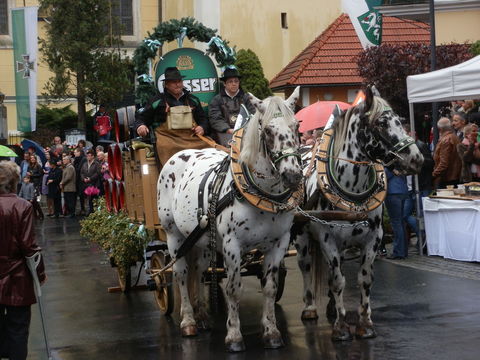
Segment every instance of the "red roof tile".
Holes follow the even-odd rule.
[[[271,80],[270,87],[274,89],[278,89],[289,86],[303,85],[344,84],[354,84],[362,82],[355,59],[362,48],[348,15],[342,14],[319,36],[311,43]],[[399,44],[411,42],[429,43],[430,37],[429,25],[424,23],[392,17],[383,16],[382,43]]]

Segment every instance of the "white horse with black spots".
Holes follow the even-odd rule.
[[[360,268],[358,274],[358,283],[361,293],[360,305],[358,309],[359,318],[355,333],[357,338],[370,338],[376,336],[371,318],[370,291],[373,280],[373,265],[377,250],[383,236],[382,217],[382,205],[368,213],[367,223],[357,223],[345,221],[336,221],[332,223],[323,223],[313,220],[303,226],[293,225],[292,234],[298,254],[297,259],[303,276],[304,286],[303,298],[305,306],[301,317],[305,320],[317,318],[315,291],[321,281],[322,263],[322,255],[329,267],[329,285],[331,300],[335,302],[336,319],[333,325],[332,340],[348,340],[353,337],[345,320],[346,313],[343,301],[343,291],[345,287],[345,277],[342,271],[343,251],[352,246],[360,248]],[[403,128],[399,117],[380,96],[375,96],[370,86],[366,92],[366,101],[350,109],[342,114],[333,124],[334,130],[332,152],[328,155],[331,172],[336,184],[331,184],[336,192],[347,198],[357,199],[368,192],[372,185],[371,163],[377,162],[391,166],[401,174],[411,174],[419,172],[423,163],[423,158],[413,139],[409,138]],[[312,171],[310,176],[306,179],[306,203],[313,197],[313,210],[338,210],[319,191],[319,185],[316,171]],[[313,263],[309,248],[310,240],[318,243],[322,254],[316,254]],[[315,163],[323,159],[315,159]],[[316,284],[312,284],[312,276]]]
[[[242,256],[254,249],[260,250],[264,256],[262,285],[264,297],[264,306],[262,319],[265,348],[277,348],[283,346],[281,335],[277,328],[274,307],[280,264],[289,245],[289,230],[293,221],[293,211],[284,211],[274,214],[250,205],[246,200],[235,198],[232,203],[216,216],[217,251],[223,255],[227,276],[225,287],[226,303],[228,308],[227,333],[225,340],[227,350],[232,352],[243,351],[245,347],[240,329],[239,312],[239,303],[242,287],[240,272]],[[266,194],[281,194],[289,189],[293,191],[301,186],[303,177],[299,156],[298,123],[292,111],[299,95],[299,88],[286,100],[273,96],[262,101],[250,95],[251,102],[258,109],[246,126],[239,161],[249,168],[258,188]],[[181,245],[199,222],[197,215],[199,205],[198,194],[201,181],[210,169],[214,168],[228,156],[225,152],[212,149],[182,151],[171,157],[160,173],[157,188],[158,212],[161,223],[166,232],[169,252],[174,259]],[[174,277],[179,286],[181,298],[181,329],[183,337],[196,335],[198,328],[209,322],[201,279],[210,262],[209,232],[205,232],[198,240],[186,256],[177,259],[173,267]],[[188,273],[194,276],[198,291],[194,299],[189,297],[187,286]],[[219,199],[232,189],[232,174],[229,169],[221,189]],[[213,170],[206,181],[205,189],[209,189],[215,175]],[[208,204],[209,191],[205,190],[203,203]]]

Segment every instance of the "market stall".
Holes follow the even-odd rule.
[[[413,130],[415,129],[414,118],[414,103],[438,102],[443,101],[456,100],[475,99],[480,98],[480,55],[460,64],[439,70],[417,75],[407,76],[407,92],[409,103],[410,123]],[[429,238],[439,236],[438,232],[440,227],[433,229],[432,226],[437,226],[434,222],[430,221],[428,212],[425,208],[425,223],[427,238],[429,242],[435,240]],[[442,238],[453,237],[452,241],[458,237],[453,234],[444,231]],[[420,199],[417,192],[417,214],[421,214],[420,207]],[[419,215],[419,228],[423,230],[423,218]],[[416,187],[418,190],[418,177],[415,175],[415,181]],[[418,239],[423,246],[423,238]],[[465,206],[466,201],[459,203]],[[429,204],[427,198],[424,204]],[[448,212],[439,212],[442,214],[448,214]],[[473,249],[466,249],[466,251],[473,251]],[[480,241],[477,246],[480,248]],[[475,256],[473,252],[470,256]]]

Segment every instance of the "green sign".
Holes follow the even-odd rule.
[[[206,110],[209,103],[218,91],[218,78],[215,65],[211,59],[201,51],[193,48],[181,48],[171,51],[164,55],[162,59],[157,64],[155,75],[158,90],[162,93],[164,92],[163,85],[164,72],[167,67],[177,67],[181,73],[185,77],[183,81],[184,87],[194,95],[200,99],[203,108]]]

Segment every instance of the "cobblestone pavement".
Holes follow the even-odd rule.
[[[377,259],[403,266],[421,270],[434,272],[440,274],[453,276],[473,280],[480,280],[480,263],[476,262],[468,262],[449,259],[445,259],[439,256],[420,256],[417,249],[413,247],[409,247],[409,257],[403,260],[389,260],[385,257],[378,256]],[[390,254],[391,251],[392,244],[387,244],[386,248]]]

